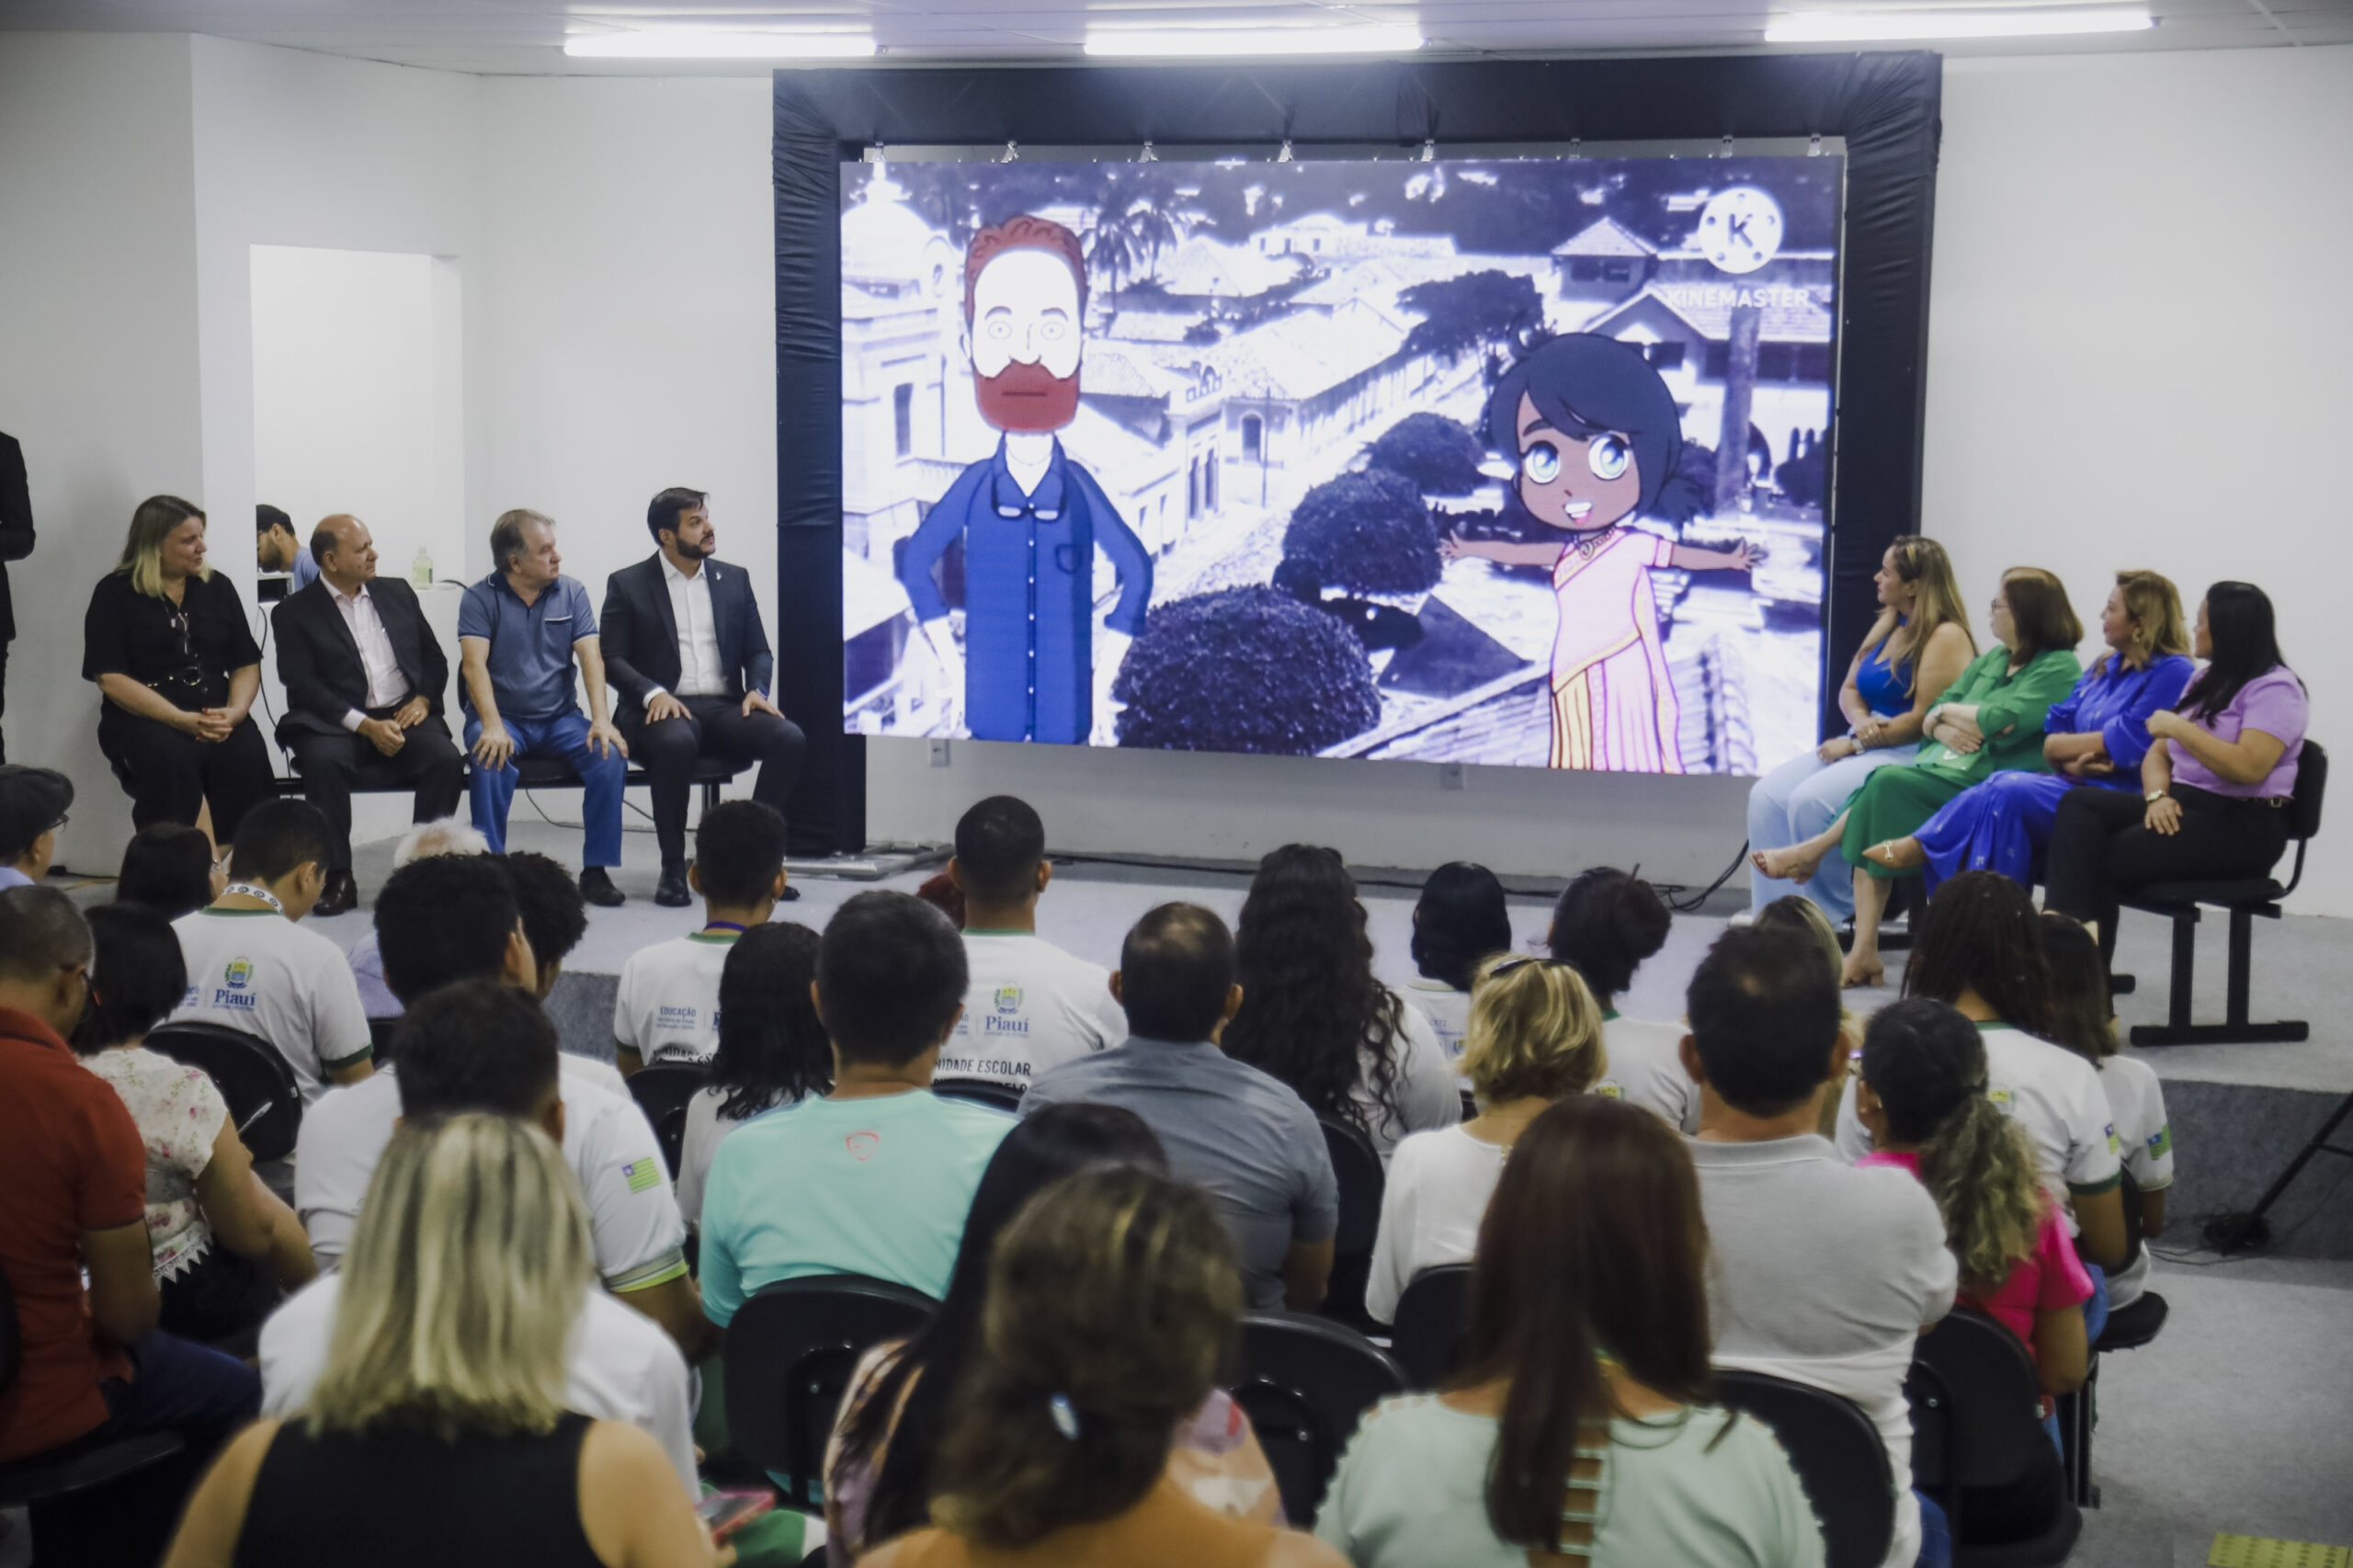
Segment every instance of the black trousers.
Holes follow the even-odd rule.
[[[204,1256],[176,1278],[160,1283],[161,1311],[159,1325],[165,1333],[243,1356],[252,1354],[259,1325],[279,1304],[278,1291],[258,1263],[229,1252],[217,1236]]]
[[[134,826],[142,829],[157,822],[195,825],[201,806],[210,802],[214,841],[231,846],[245,811],[274,795],[275,778],[266,742],[249,716],[224,741],[204,743],[171,726],[102,701],[98,735],[100,746],[132,801]]]
[[[685,860],[685,826],[691,773],[699,757],[708,756],[742,765],[760,765],[753,798],[782,813],[806,752],[806,737],[795,723],[768,713],[742,714],[742,698],[698,697],[678,698],[690,716],[647,723],[641,705],[624,704],[619,721],[631,760],[648,772],[658,844],[665,867]]]
[[[2103,957],[2113,960],[2120,896],[2158,882],[2259,878],[2268,873],[2285,849],[2288,835],[2285,807],[2217,795],[2191,786],[2175,784],[2171,793],[2183,811],[2177,831],[2169,836],[2154,833],[2143,825],[2147,804],[2138,793],[2086,786],[2062,796],[2047,856],[2046,908],[2097,924]]]
[[[0,642],[0,717],[4,717],[6,710],[6,679],[8,648],[6,642]],[[5,765],[6,758],[5,732],[0,732],[0,765]]]
[[[430,718],[407,731],[402,751],[389,757],[380,754],[372,744],[356,733],[299,733],[290,738],[290,753],[303,782],[305,799],[326,817],[333,840],[333,872],[350,871],[351,796],[356,787],[394,785],[414,790],[413,823],[426,823],[456,815],[466,785],[466,761],[440,720]],[[389,718],[389,712],[374,712],[369,717]]]

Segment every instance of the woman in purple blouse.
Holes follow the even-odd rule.
[[[2287,844],[2286,807],[2294,789],[2308,717],[2304,686],[2280,657],[2271,601],[2253,584],[2223,582],[2211,585],[2197,614],[2195,648],[2209,664],[2185,692],[2179,711],[2154,711],[2146,723],[2153,744],[2141,767],[2142,800],[2110,790],[2075,790],[2060,802],[2048,858],[2046,908],[2094,924],[2105,957],[2112,957],[2120,894],[2155,882],[2261,878],[2275,864]]]
[[[1923,869],[1929,895],[1940,881],[1964,869],[1989,869],[2031,888],[2062,799],[2080,786],[2133,791],[2152,740],[2147,725],[2151,714],[2174,707],[2195,673],[2178,592],[2169,579],[2150,571],[2120,572],[2100,619],[2103,640],[2109,651],[2082,676],[2065,699],[2051,706],[2044,720],[2043,771],[1995,772],[1944,805],[1915,834],[1872,846],[1866,857],[1898,872]]]

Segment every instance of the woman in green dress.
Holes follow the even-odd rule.
[[[2070,690],[2082,671],[2074,648],[2082,641],[2083,627],[2057,577],[2040,568],[2018,567],[2006,572],[1990,609],[1995,645],[1972,662],[1925,715],[1924,736],[1910,765],[1882,766],[1849,798],[1845,812],[1819,835],[1786,849],[1766,852],[1765,873],[1804,882],[1830,850],[1837,847],[1855,869],[1856,926],[1842,980],[1847,987],[1877,985],[1885,978],[1877,941],[1891,880],[1904,873],[1866,858],[1867,847],[1915,833],[1943,804],[1995,771],[2048,771],[2041,746],[2044,714]]]

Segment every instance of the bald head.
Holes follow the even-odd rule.
[[[333,585],[348,596],[376,574],[377,557],[369,529],[358,517],[347,514],[333,514],[320,520],[312,536],[311,549],[323,574]]]
[[[86,994],[86,972],[93,949],[88,926],[71,901],[55,888],[22,886],[0,891],[0,1007],[29,1013],[63,1036],[78,1023]]]
[[[1126,1010],[1131,1034],[1152,1039],[1186,1042],[1210,1039],[1240,1005],[1235,949],[1230,932],[1216,914],[1199,905],[1171,902],[1150,910],[1127,935],[1122,947],[1120,970],[1114,977],[1114,992]]]

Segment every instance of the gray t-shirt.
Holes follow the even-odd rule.
[[[1689,1141],[1712,1251],[1708,1288],[1717,1364],[1779,1376],[1842,1395],[1858,1404],[1880,1430],[1896,1479],[1897,1528],[1889,1563],[1912,1562],[1919,1548],[1919,1515],[1909,1492],[1911,1431],[1903,1384],[1919,1330],[1940,1320],[1952,1306],[1958,1274],[1941,1218],[1924,1185],[1900,1167],[1850,1167],[1827,1140],[1809,1134],[1752,1144]]]
[[[1249,1303],[1254,1310],[1282,1306],[1281,1266],[1290,1244],[1324,1242],[1336,1234],[1338,1214],[1336,1182],[1318,1121],[1293,1090],[1267,1074],[1230,1058],[1212,1043],[1131,1040],[1123,1045],[1050,1069],[1032,1082],[1018,1108],[1024,1117],[1048,1105],[1076,1103],[1108,1104],[1132,1110],[1149,1125],[1166,1151],[1173,1176],[1206,1189],[1216,1202],[1239,1252]]]

